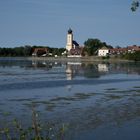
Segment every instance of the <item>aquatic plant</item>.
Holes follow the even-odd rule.
[[[59,127],[55,127],[55,125],[52,125],[48,123],[47,126],[44,126],[39,119],[39,115],[35,109],[35,107],[33,104],[32,109],[32,122],[31,126],[25,128],[19,120],[15,119],[14,119],[9,123],[11,124],[4,124],[6,125],[2,128],[0,128],[0,140],[6,139],[7,140],[54,140],[52,139],[59,140],[64,140],[64,134],[66,129],[66,125],[64,123],[63,125]]]

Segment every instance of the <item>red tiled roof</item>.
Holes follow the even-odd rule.
[[[140,51],[140,46],[134,46],[136,45],[132,46],[128,46],[127,48],[116,48],[110,49],[110,53],[124,53],[134,51]]]
[[[130,46],[126,47],[129,49],[127,50],[132,50],[139,51],[140,50],[140,46],[139,46],[133,45],[135,46]]]
[[[83,48],[81,47],[75,47],[77,48],[73,48],[70,50],[70,54],[73,55],[81,55]]]

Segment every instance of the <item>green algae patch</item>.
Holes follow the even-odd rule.
[[[52,104],[48,104],[46,107],[46,111],[52,111],[57,107],[53,102]]]
[[[116,88],[108,88],[104,90],[110,91],[119,90]]]
[[[138,87],[140,90],[140,86],[136,86],[132,87],[137,89]]]
[[[75,97],[78,99],[88,99],[91,95],[90,94],[80,93],[76,93]]]
[[[123,96],[115,95],[107,95],[108,98],[112,99],[116,100],[114,99],[119,99],[123,98]]]
[[[77,100],[73,97],[56,97],[58,98],[54,98],[49,101],[56,101],[54,102],[61,101],[73,101]]]

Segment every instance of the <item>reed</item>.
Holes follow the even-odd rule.
[[[53,126],[48,123],[48,126],[43,126],[43,124],[39,119],[39,115],[35,109],[35,107],[36,106],[32,105],[32,116],[31,120],[32,120],[31,126],[25,127],[27,128],[23,127],[22,123],[16,119],[13,119],[13,120],[9,125],[5,124],[6,125],[2,128],[0,128],[0,140],[64,140],[65,136],[66,125],[63,124],[61,127],[57,128],[56,128],[54,124]]]

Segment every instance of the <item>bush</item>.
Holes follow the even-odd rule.
[[[111,57],[109,56],[103,56],[102,58],[103,60],[108,59]]]
[[[123,56],[123,58],[130,60],[139,61],[140,61],[140,51],[137,51],[133,53],[128,53]]]

